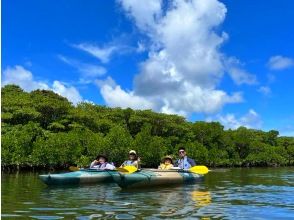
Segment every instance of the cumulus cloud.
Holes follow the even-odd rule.
[[[240,127],[241,126],[248,127],[246,128],[260,129],[262,126],[262,121],[258,113],[252,109],[250,109],[246,114],[238,118],[237,118],[235,114],[231,114],[221,115],[220,114],[213,118],[208,118],[207,121],[218,121],[223,125],[224,125],[226,129],[236,129]]]
[[[83,100],[81,96],[76,88],[72,86],[68,86],[63,83],[59,81],[54,81],[52,85],[51,86],[47,83],[39,80],[35,80],[32,73],[28,70],[21,66],[17,65],[13,67],[8,67],[3,71],[2,86],[4,86],[8,84],[14,84],[18,85],[23,89],[26,91],[30,92],[30,91],[38,89],[51,90],[60,95],[65,97],[74,104],[76,104],[82,101]]]
[[[63,83],[59,81],[54,81],[52,86],[52,90],[56,93],[67,98],[69,100],[74,104],[76,104],[82,101],[83,101],[82,97],[79,92],[75,87],[71,86],[67,86]]]
[[[119,2],[127,13],[128,16],[132,19],[133,19],[137,26],[140,30],[145,31],[145,30],[149,33],[150,33],[150,29],[156,29],[155,24],[156,26],[156,20],[161,16],[162,10],[161,5],[161,1],[159,0],[151,0],[145,1],[143,5],[142,2],[135,0],[119,0]]]
[[[71,45],[74,47],[81,50],[86,52],[90,54],[98,59],[103,63],[108,63],[110,59],[114,52],[118,50],[118,47],[114,46],[108,46],[100,47],[96,45],[88,43],[80,43],[82,44],[77,44]]]
[[[269,59],[268,63],[268,67],[272,70],[283,70],[294,66],[294,59],[292,58],[286,57],[279,55],[275,56],[273,56]]]
[[[121,89],[121,87],[115,83],[112,79],[112,78],[108,77],[107,80],[98,80],[96,81],[97,85],[101,88],[101,93],[105,100],[107,104],[111,107],[118,107],[127,108],[129,107],[135,109],[151,109],[153,108],[153,104],[147,100],[139,96],[137,96],[132,92],[127,92]]]
[[[140,69],[134,79],[134,86],[132,91],[125,91],[119,86],[113,88],[119,88],[120,92],[139,99],[144,100],[148,103],[156,103],[151,105],[154,110],[171,113],[178,113],[184,115],[194,112],[214,113],[218,111],[225,105],[229,103],[237,103],[242,101],[242,94],[238,92],[231,94],[217,88],[226,70],[225,57],[219,50],[222,44],[228,37],[226,33],[218,31],[218,27],[224,21],[227,9],[224,4],[216,0],[169,1],[166,6],[160,1],[152,0],[142,4],[137,1],[129,0],[119,0],[120,4],[129,18],[133,21],[139,31],[149,39],[148,52],[148,58],[140,64]],[[237,70],[234,75],[239,84],[254,84],[256,81],[255,77],[244,71]],[[113,102],[111,92],[117,93],[118,89],[108,90],[107,96],[103,87],[100,87],[102,95],[106,102],[111,104]],[[140,108],[139,104],[136,108]]]
[[[33,74],[29,71],[24,68],[24,67],[17,65],[14,67],[7,67],[3,72],[2,86],[9,84],[14,84],[18,85],[22,88],[27,91],[30,91],[38,89],[49,89],[49,86],[44,82],[36,80],[33,79]]]

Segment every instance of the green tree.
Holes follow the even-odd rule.
[[[165,147],[163,138],[156,136],[151,136],[152,128],[150,125],[146,124],[142,129],[135,137],[134,141],[133,142],[133,149],[134,149],[138,152],[141,159],[142,166],[145,167],[156,167],[160,164],[161,158],[165,155],[166,151],[166,145]]]

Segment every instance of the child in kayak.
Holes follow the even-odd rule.
[[[114,170],[115,168],[114,164],[108,163],[108,158],[106,156],[102,155],[98,155],[95,160],[91,163],[90,168],[91,169],[108,170]]]
[[[163,163],[160,164],[158,168],[158,169],[167,170],[171,169],[173,168],[173,164],[172,157],[170,156],[165,156],[163,159]]]
[[[124,161],[122,165],[119,167],[130,166],[135,166],[138,170],[139,168],[139,161],[140,161],[135,150],[131,150],[130,152],[129,150],[129,160]]]

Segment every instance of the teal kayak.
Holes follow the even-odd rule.
[[[81,170],[73,172],[54,174],[39,175],[40,178],[45,184],[50,185],[68,185],[73,184],[71,185],[82,184],[89,184],[105,182],[113,182],[113,179],[111,173],[116,173],[116,171],[102,170],[98,170],[84,169],[86,170]]]
[[[117,172],[112,173],[113,181],[118,184],[122,188],[140,188],[154,186],[159,186],[181,184],[194,183],[203,179],[203,175],[193,173],[189,171],[181,170],[168,170],[148,169],[144,169],[131,174],[124,174]]]

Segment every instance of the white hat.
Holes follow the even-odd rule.
[[[131,150],[130,149],[129,154],[133,154],[137,155],[136,151],[135,150]]]

